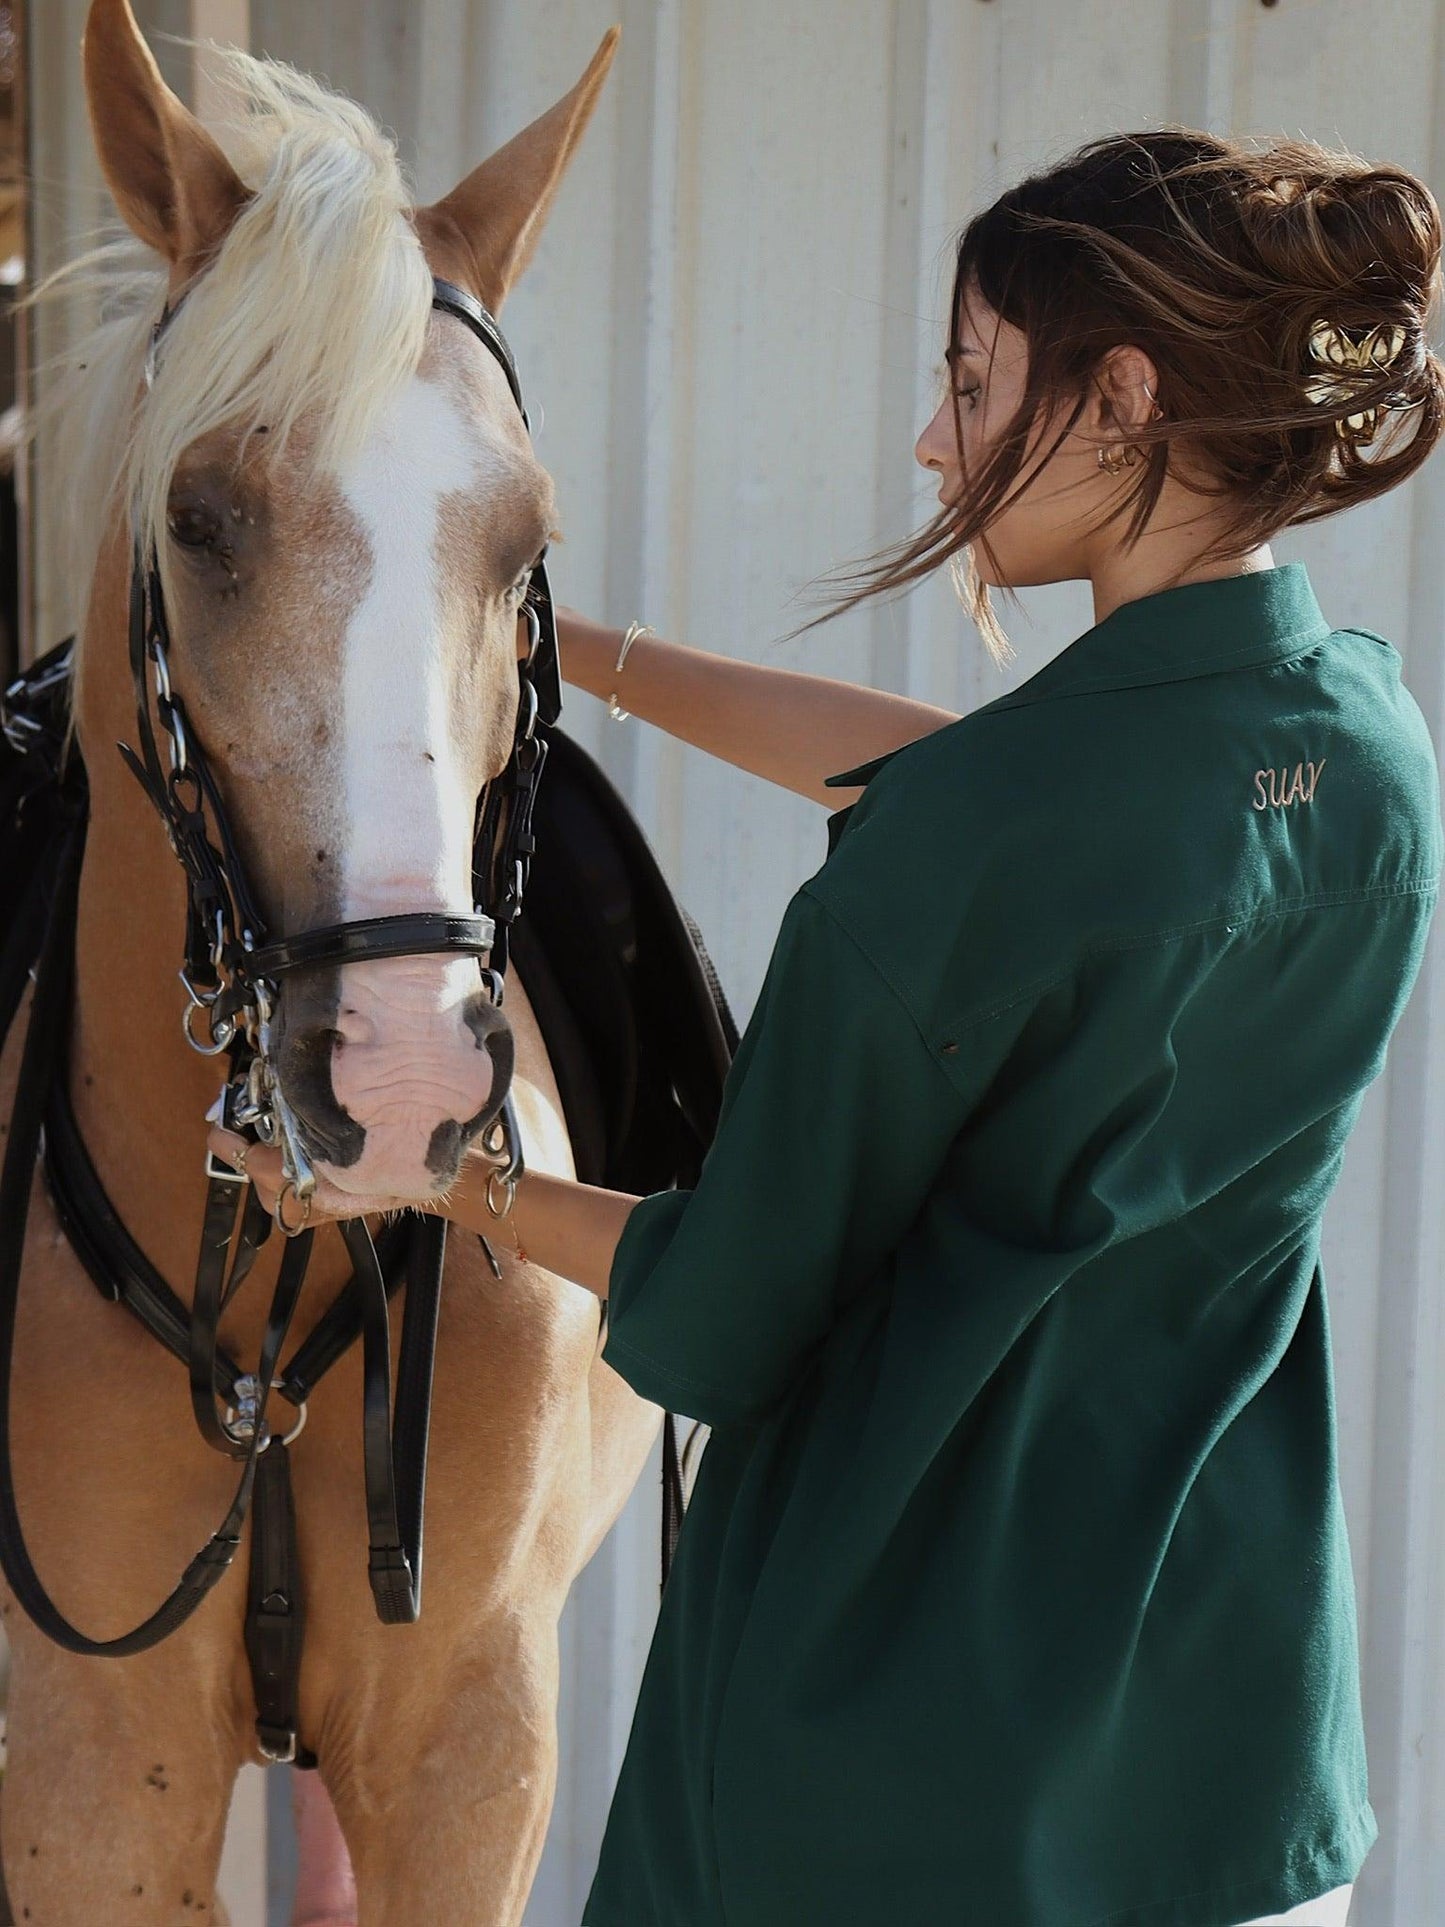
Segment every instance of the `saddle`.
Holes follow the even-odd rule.
[[[695,1183],[716,1124],[724,1080],[737,1044],[737,1029],[697,927],[673,896],[638,824],[597,763],[556,725],[537,724],[547,743],[546,776],[532,806],[534,843],[524,919],[511,926],[512,958],[534,1009],[556,1078],[580,1179],[641,1194]],[[43,657],[5,692],[0,740],[0,1042],[7,1036],[43,942],[55,942],[54,905],[71,892],[89,808],[84,764],[68,730],[73,647],[67,642]],[[104,1297],[122,1302],[171,1350],[184,1358],[188,1313],[128,1236],[91,1169],[62,1090],[29,1095],[46,1106],[46,1175],[69,1240]],[[294,1529],[287,1492],[260,1503],[285,1462],[284,1447],[262,1455],[248,1625],[263,1747],[268,1756],[314,1763],[297,1751],[290,1707],[302,1631],[299,1611],[267,1650],[256,1607],[275,1594],[278,1572],[295,1586]],[[318,1377],[362,1331],[354,1309],[340,1300],[288,1369],[293,1390]],[[679,1454],[673,1414],[664,1427],[662,1565],[664,1585],[681,1520],[687,1447]],[[388,1234],[387,1289],[414,1275],[417,1214],[406,1214]],[[73,924],[60,940],[73,948]]]

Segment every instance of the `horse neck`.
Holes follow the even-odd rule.
[[[185,881],[156,813],[114,748],[117,742],[136,743],[127,654],[127,573],[123,544],[114,543],[100,561],[82,645],[84,664],[77,722],[88,766],[90,817],[79,895],[70,1085],[79,1125],[102,1182],[135,1238],[177,1287],[193,1267],[204,1192],[205,1112],[220,1087],[224,1059],[204,1060],[184,1042],[180,1022],[185,998],[176,977],[182,960],[186,909]]]

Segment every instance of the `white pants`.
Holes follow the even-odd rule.
[[[1264,1917],[1250,1923],[1243,1923],[1241,1927],[1345,1927],[1353,1891],[1352,1885],[1334,1890],[1313,1901],[1305,1903],[1283,1914]]]

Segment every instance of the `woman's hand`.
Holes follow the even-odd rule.
[[[495,1218],[488,1205],[488,1180],[504,1167],[474,1146],[451,1193],[419,1207],[416,1200],[355,1196],[319,1177],[307,1209],[288,1198],[284,1213],[289,1227],[422,1208],[496,1241],[503,1257],[511,1244],[516,1256],[606,1297],[614,1248],[638,1198],[536,1173],[527,1173],[519,1182],[512,1207],[504,1219]],[[278,1148],[252,1144],[234,1133],[213,1126],[207,1141],[217,1159],[244,1173],[272,1215],[283,1183],[282,1157]]]
[[[208,1146],[217,1159],[242,1172],[253,1184],[265,1208],[274,1215],[283,1180],[282,1156],[279,1148],[256,1144],[219,1127],[212,1127],[208,1137]],[[303,1221],[308,1224],[395,1212],[416,1207],[416,1200],[361,1196],[343,1191],[319,1175],[308,1208],[288,1198],[285,1208],[286,1223],[294,1230]]]
[[[490,1206],[491,1181],[503,1167],[475,1150],[465,1159],[459,1180],[442,1209],[451,1221],[496,1242],[497,1250],[566,1279],[606,1298],[615,1248],[637,1197],[529,1170],[518,1181],[510,1209],[499,1219]]]

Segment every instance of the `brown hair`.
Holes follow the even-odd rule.
[[[1061,164],[1026,179],[969,222],[959,241],[951,309],[950,369],[965,295],[975,288],[989,307],[1027,337],[1028,367],[1023,401],[958,500],[909,540],[829,579],[845,592],[831,614],[914,583],[947,561],[964,572],[963,597],[995,656],[1009,648],[972,563],[975,541],[995,561],[985,533],[1019,478],[1039,408],[1064,402],[1066,419],[1043,459],[1051,457],[1086,407],[1092,377],[1108,349],[1133,343],[1153,358],[1164,417],[1129,432],[1144,457],[1131,484],[1098,525],[1129,515],[1122,542],[1133,546],[1159,499],[1174,442],[1188,452],[1190,485],[1233,503],[1222,532],[1198,559],[1238,556],[1285,527],[1312,521],[1385,493],[1422,465],[1445,426],[1445,368],[1425,339],[1440,285],[1441,218],[1431,191],[1411,173],[1297,139],[1262,147],[1177,128],[1111,136],[1087,144]],[[1389,368],[1341,373],[1336,394],[1322,404],[1308,395],[1311,330],[1323,319],[1355,341],[1376,327],[1399,327],[1404,339]],[[1336,429],[1343,417],[1386,404],[1379,451],[1367,458],[1358,437]]]

